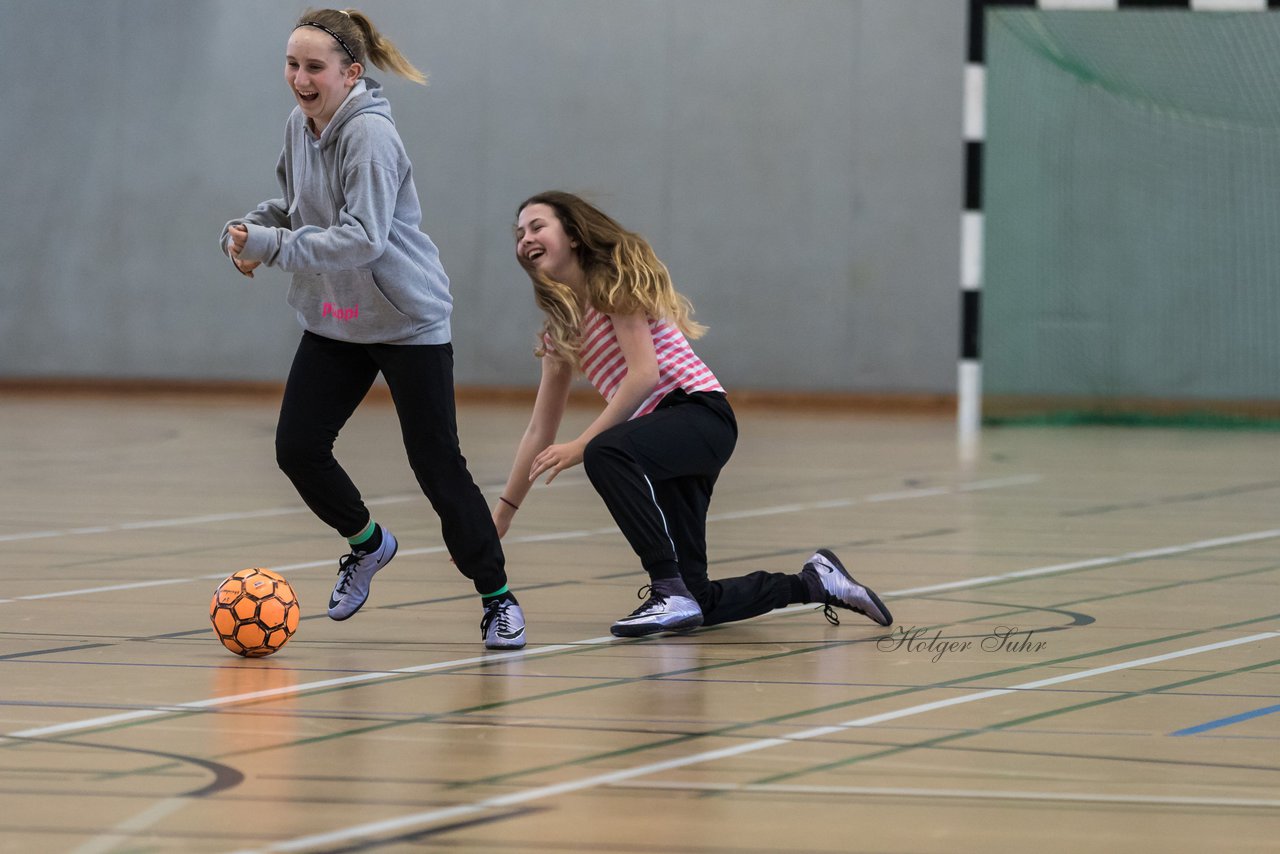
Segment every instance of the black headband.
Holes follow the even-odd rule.
[[[315,21],[303,21],[296,26],[295,30],[300,27],[305,26],[309,26],[321,29],[333,37],[347,54],[353,63],[358,61],[355,55],[342,38],[335,32],[326,26]]]

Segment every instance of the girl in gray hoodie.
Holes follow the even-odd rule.
[[[350,618],[367,600],[373,575],[391,561],[398,547],[394,535],[373,520],[359,492],[332,454],[334,440],[381,372],[393,397],[411,467],[440,520],[444,541],[459,570],[473,583],[485,606],[480,629],[488,649],[511,649],[525,646],[524,615],[508,587],[501,545],[486,502],[467,469],[457,436],[450,323],[452,299],[436,246],[420,228],[421,212],[409,161],[378,82],[364,75],[366,61],[420,83],[426,79],[359,11],[321,10],[306,11],[293,30],[286,48],[285,78],[298,103],[288,118],[276,174],[283,194],[224,226],[220,243],[238,270],[250,278],[258,265],[276,266],[294,274],[288,297],[304,330],[286,385],[276,436],[276,460],[314,513],[348,540],[351,552],[341,559],[328,613],[335,621]]]

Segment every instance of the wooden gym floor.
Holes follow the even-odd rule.
[[[342,544],[305,510],[272,459],[273,396],[0,396],[0,686],[0,852],[440,851],[459,852],[730,852],[1275,851],[1280,832],[1280,462],[1276,433],[1099,428],[988,429],[973,460],[959,459],[950,415],[740,410],[742,442],[720,481],[709,527],[714,574],[797,569],[816,546],[829,546],[892,607],[897,623],[888,631],[848,612],[834,628],[810,605],[683,636],[621,641],[608,636],[609,622],[634,608],[642,574],[579,469],[534,492],[506,543],[510,575],[528,618],[531,643],[522,653],[486,653],[479,639],[479,604],[442,550],[436,521],[408,471],[391,407],[373,401],[357,413],[337,448],[377,515],[402,542],[396,563],[378,576],[369,605],[349,623],[330,622],[323,611]],[[206,617],[211,591],[227,573],[252,565],[276,568],[291,580],[303,602],[302,626],[281,653],[243,661],[218,645]],[[464,403],[459,418],[464,447],[476,479],[493,499],[528,414],[525,405]],[[572,410],[568,427],[584,424],[595,410]]]

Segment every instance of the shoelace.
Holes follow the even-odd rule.
[[[349,584],[354,577],[356,570],[355,564],[357,564],[363,555],[358,556],[356,553],[352,552],[340,558],[338,574],[342,577],[335,589],[335,593],[345,594]]]
[[[491,624],[497,620],[497,631],[509,631],[511,627],[507,611],[509,603],[502,601],[496,601],[487,605],[481,623],[481,629],[482,635],[486,635]]]
[[[645,600],[644,603],[632,612],[631,616],[637,616],[650,609],[665,604],[667,596],[655,590],[652,586],[647,584],[641,587],[637,592],[637,598]]]
[[[858,606],[847,604],[836,598],[828,595],[823,604],[823,612],[824,616],[831,625],[836,626],[840,625],[839,618],[833,606],[838,605],[861,615],[870,617],[866,610]]]
[[[855,605],[846,603],[828,594],[823,603],[823,614],[826,619],[831,625],[836,626],[840,625],[839,617],[833,606],[836,605],[843,607],[865,616],[869,616],[865,610]],[[814,570],[821,577],[823,570],[814,564]],[[831,574],[835,573],[834,568],[826,571]]]
[[[829,594],[825,594],[822,604],[823,606],[823,615],[828,622],[833,626],[840,626],[840,621],[833,605],[837,604],[838,600]],[[823,570],[816,560],[814,562],[806,564],[806,569],[811,569],[820,581],[823,574]]]

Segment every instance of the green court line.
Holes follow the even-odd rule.
[[[517,698],[393,720],[288,742],[222,753],[218,758],[227,758],[305,746],[415,724],[426,723],[538,701],[559,698],[589,691],[648,681],[658,681],[667,677],[695,673],[821,651],[866,641],[843,640],[818,644],[810,647],[697,667],[640,676],[620,678]],[[109,732],[147,725],[161,720],[169,721],[195,715],[219,713],[217,709],[178,710],[171,714],[106,726],[89,732]],[[456,674],[473,668],[505,663],[504,658],[490,662],[474,662],[428,673],[405,674],[378,681],[378,685],[445,674]],[[137,774],[152,773],[172,767],[172,762],[157,766],[103,774],[96,779],[110,779]],[[350,690],[370,683],[357,683],[307,692],[308,697]],[[599,649],[599,645],[590,645],[540,657],[547,659]],[[238,705],[237,709],[274,701],[280,698],[267,698]],[[13,744],[25,744],[23,740],[15,740]]]
[[[1191,581],[1179,580],[1137,589],[1133,591],[1087,597],[1063,602],[1048,606],[1029,606],[1008,612],[989,615],[977,619],[985,621],[1007,616],[1013,616],[1026,610],[1044,610],[1056,608],[1064,609],[1079,605],[1113,600],[1130,596],[1155,592],[1182,587],[1192,584],[1214,583],[1224,580],[1238,578],[1280,570],[1280,563],[1231,572],[1208,578]],[[964,602],[968,600],[952,598],[965,591],[957,590],[922,596],[916,598],[944,601],[953,601]],[[965,619],[941,627],[945,627],[978,621],[974,619]],[[993,587],[999,585],[991,584],[983,587]],[[1100,567],[1088,567],[1087,569],[1096,569]],[[1069,572],[1062,575],[1073,574]]]
[[[1059,606],[1029,606],[1018,610],[925,627],[929,630],[991,619],[1018,613],[1093,601],[1104,601],[1113,598],[1188,584],[1199,584],[1244,575],[1268,571],[1273,568],[1269,566],[1237,573],[1230,573],[1208,579],[1198,579],[1191,581],[1175,581],[1162,586],[1155,586],[1130,592],[1070,601]],[[176,710],[165,716],[158,715],[139,720],[107,725],[80,732],[104,732],[196,714],[205,714],[215,710],[206,708],[194,710]],[[415,678],[442,673],[449,674],[472,668],[484,668],[492,664],[505,663],[505,658],[491,662],[473,662],[427,673],[408,673],[394,679]],[[1153,559],[1150,557],[1142,557],[1128,561],[1097,566],[1085,566],[1056,574],[1063,577],[1099,569],[1131,565]],[[318,696],[328,693],[349,690],[369,683],[364,682],[307,691],[306,696]],[[582,647],[541,656],[547,659],[594,650],[597,645],[589,644]],[[998,582],[985,582],[982,587],[997,587],[1032,579],[1037,576],[1024,576],[1005,579]],[[736,624],[726,624],[703,629],[698,634],[703,635],[729,628]],[[944,600],[948,592],[906,598]],[[260,701],[250,701],[238,704],[237,708],[249,707],[258,703],[274,702],[276,698],[265,698]],[[652,637],[628,643],[640,643],[655,642]],[[0,741],[0,747],[11,746],[9,742]],[[753,659],[745,659],[740,663],[752,663]],[[390,679],[378,681],[382,684]]]
[[[1033,662],[1019,667],[951,680],[926,686],[914,686],[851,701],[844,701],[755,721],[739,723],[713,730],[679,736],[641,745],[604,752],[587,757],[550,764],[530,769],[450,784],[449,789],[502,782],[513,777],[565,768],[605,759],[629,755],[646,750],[681,744],[695,739],[721,736],[745,729],[784,722],[796,718],[846,708],[875,700],[888,699],[921,691],[948,687],[966,682],[1019,672],[1042,664]],[[1136,590],[1079,599],[1049,607],[1063,607],[1088,602],[1118,599],[1190,584],[1216,583],[1222,580],[1273,571],[1280,568],[1280,563],[1264,567],[1226,573],[1210,578],[1166,583]],[[1029,607],[926,627],[926,631],[977,622],[983,622],[1030,611],[1042,610],[1046,606]],[[1143,641],[1094,653],[1099,655],[1143,645]],[[1155,643],[1187,636],[1193,633],[1186,633],[1150,642]],[[1043,662],[1047,665],[1058,662]]]
[[[1270,616],[1204,629],[1198,629],[1047,661],[1027,663],[1003,669],[917,686],[910,686],[891,691],[699,732],[494,776],[445,784],[452,789],[491,784],[530,774],[584,765],[598,760],[626,756],[698,739],[725,736],[742,730],[779,723],[868,703],[1023,672],[1032,668],[1050,666],[1194,636],[1275,618]],[[834,641],[806,648],[654,674],[611,680],[572,688],[376,724],[279,744],[219,754],[215,760],[331,741],[407,725],[425,723],[611,687],[711,671],[826,650],[871,640]],[[1213,583],[1230,578],[1258,574],[1278,569],[1278,564],[1189,581],[1170,582],[1130,591],[1085,598],[1047,607],[1059,607],[1093,601],[1108,601],[1181,586]],[[377,684],[455,673],[506,663],[504,658],[489,662],[475,662],[443,670],[390,677]],[[1046,606],[1031,606],[925,627],[926,631],[986,621],[1016,614],[1043,610]],[[110,731],[218,711],[212,709],[174,711],[171,716],[157,717],[108,726],[94,732]],[[167,764],[153,768],[103,774],[103,779],[156,772],[171,766]],[[350,690],[369,683],[355,683],[308,692],[307,697]],[[598,650],[595,644],[542,656],[548,659]],[[732,623],[703,630],[703,634],[732,627]],[[269,698],[235,707],[242,708],[277,699]],[[1085,567],[1063,574],[1093,570],[1098,567]],[[646,639],[635,643],[662,642],[657,639]]]
[[[725,736],[746,729],[775,724],[872,702],[1022,672],[1035,667],[1048,666],[1185,638],[1273,618],[1264,617],[1235,624],[1185,632],[1043,662],[1032,662],[1000,670],[933,683],[925,686],[911,686],[874,695],[791,712],[781,715],[673,737],[497,775],[445,784],[446,788],[455,790],[480,785],[491,785],[527,775],[575,767],[602,760],[633,755],[655,749],[679,745],[699,739]],[[218,759],[321,742],[383,730],[408,724],[429,723],[438,720],[595,690],[646,681],[660,681],[667,677],[709,672],[714,670],[815,652],[858,642],[844,641],[814,647],[638,677],[631,677],[428,715],[377,724],[288,743],[219,755]],[[1086,598],[1078,601],[1097,601],[1117,599],[1189,584],[1215,583],[1228,578],[1256,574],[1280,568],[1276,565],[1229,573],[1197,581],[1165,583],[1137,590]],[[1042,608],[1042,606],[1020,609],[940,624],[937,628],[980,622]],[[583,650],[570,650],[547,657],[574,654]]]
[[[1198,635],[1238,625],[1244,625],[1273,618],[1263,617],[1236,624],[1186,632],[1044,662],[1032,662],[1005,669],[918,686],[911,686],[870,696],[792,712],[769,718],[739,723],[711,730],[677,736],[528,769],[477,779],[446,784],[450,790],[497,783],[530,774],[579,766],[604,759],[626,756],[706,738],[725,736],[746,729],[782,723],[795,719],[881,700],[1022,672],[1035,667],[1048,666]],[[854,644],[860,641],[839,641],[801,649],[661,673],[618,679],[524,697],[381,723],[285,743],[219,754],[215,760],[336,740],[406,725],[425,723],[611,687],[756,663]],[[1093,601],[1109,601],[1180,586],[1214,583],[1231,578],[1263,573],[1280,568],[1279,564],[1217,575],[1211,578],[1165,583],[1135,590],[1074,600],[1048,607],[1059,607]],[[1020,613],[1042,610],[1045,606],[1028,606],[1022,609],[983,615],[927,627],[926,631],[991,620]],[[406,674],[383,681],[400,681],[491,666],[486,661],[423,674]],[[544,656],[550,658],[577,654],[597,649],[596,644]],[[164,770],[165,766],[104,775],[103,779]],[[319,690],[307,696],[350,690],[366,682]],[[115,725],[106,729],[121,729],[151,723],[156,718]],[[173,713],[182,716],[208,714],[210,709]],[[709,632],[729,628],[731,623],[705,630]],[[637,643],[661,642],[654,639],[646,639]]]
[[[532,695],[396,720],[293,741],[278,745],[265,746],[220,755],[224,757],[237,756],[326,742],[350,736],[356,736],[412,724],[429,723],[443,719],[496,710],[532,702],[557,699],[591,691],[650,681],[660,681],[668,677],[709,671],[723,668],[822,651],[836,647],[850,645],[858,641],[840,641],[793,650],[697,667],[632,677],[623,677]],[[571,650],[542,657],[549,658],[578,653],[584,650]],[[701,735],[678,737],[677,742]],[[435,674],[456,672],[451,670],[441,670]],[[345,690],[352,686],[342,686],[339,690]],[[414,674],[414,676],[427,676],[432,674]]]
[[[993,677],[1022,672],[1035,667],[1048,666],[1185,638],[1233,627],[1238,624],[1187,632],[1050,661],[1027,664],[1012,668],[938,682],[925,686],[914,686],[742,723],[618,749],[513,772],[449,784],[447,788],[454,789],[505,782],[513,778],[578,766],[601,760],[632,755],[649,750],[681,744],[697,739],[721,737],[747,729],[779,724],[820,713],[846,709],[872,702],[984,680]],[[1274,615],[1245,622],[1239,625],[1275,619]]]
[[[847,767],[871,760],[969,738],[1119,701],[1148,696],[1191,685],[1274,666],[1280,663],[1280,658],[1269,661],[1203,675],[1144,690],[1125,692],[1001,722],[996,722],[975,730],[967,730],[857,756],[819,764],[795,771],[777,774],[755,780],[744,785],[749,786],[766,785],[807,775]],[[702,796],[715,797],[725,794],[717,792]]]

